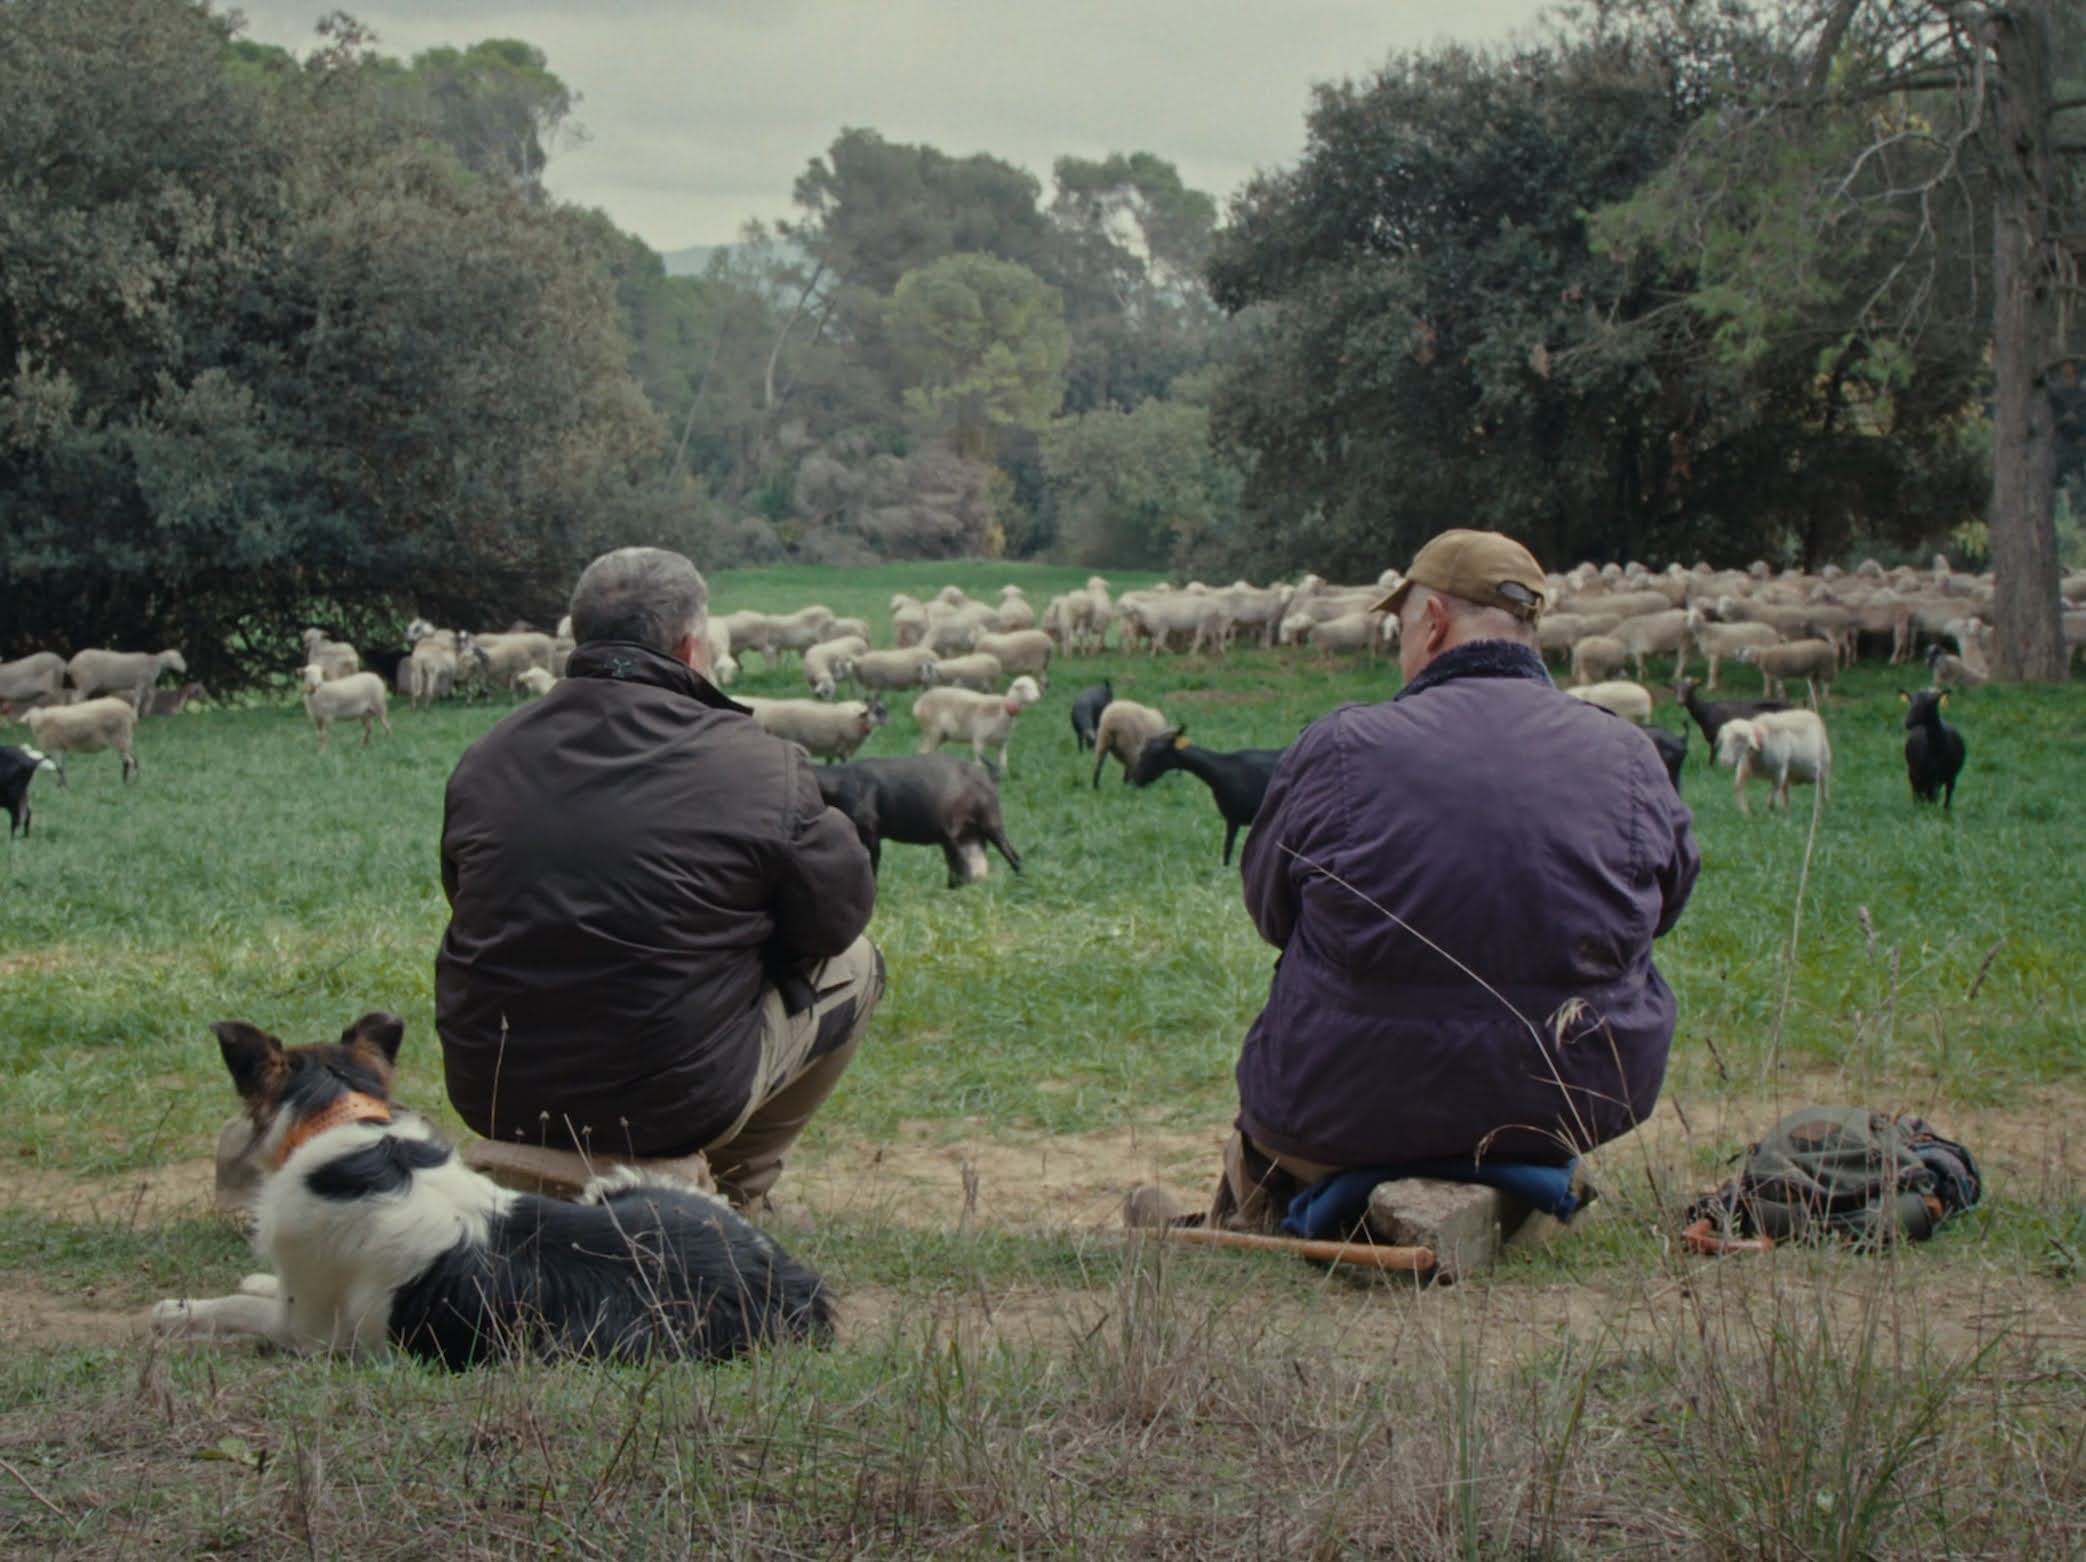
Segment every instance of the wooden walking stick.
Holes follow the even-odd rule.
[[[1175,1242],[1283,1253],[1313,1261],[1416,1274],[1430,1273],[1436,1262],[1434,1251],[1426,1247],[1385,1245],[1368,1242],[1279,1237],[1202,1226],[1162,1225],[1131,1227],[1132,1231]]]

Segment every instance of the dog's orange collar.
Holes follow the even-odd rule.
[[[314,1137],[333,1128],[355,1122],[391,1122],[392,1115],[388,1104],[379,1098],[360,1092],[349,1092],[330,1103],[324,1110],[293,1125],[274,1153],[274,1166],[279,1169],[297,1149]]]

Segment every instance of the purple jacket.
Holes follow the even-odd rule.
[[[1308,727],[1286,754],[1255,820],[1242,862],[1246,905],[1262,935],[1281,950],[1267,1004],[1249,1030],[1236,1071],[1244,1126],[1266,1148],[1330,1165],[1371,1166],[1474,1152],[1554,1159],[1618,1136],[1649,1115],[1662,1081],[1675,1021],[1675,999],[1651,962],[1651,943],[1677,921],[1700,867],[1690,819],[1647,736],[1628,722],[1557,691],[1533,652],[1495,640],[1444,653],[1390,703],[1342,706]]]

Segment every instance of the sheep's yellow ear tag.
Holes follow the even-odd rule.
[[[1175,737],[1172,746],[1177,750],[1183,750],[1189,746],[1189,740],[1185,734],[1180,734]]]
[[[1901,703],[1909,705],[1910,701],[1910,697],[1907,691],[1901,690],[1899,691]]]
[[[1950,699],[1950,695],[1948,691],[1944,690],[1939,697],[1938,704],[1945,707],[1949,704]]]

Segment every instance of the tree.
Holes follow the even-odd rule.
[[[142,0],[13,0],[0,70],[0,161],[10,172],[9,201],[0,204],[0,621],[14,645],[182,644],[203,676],[230,682],[280,670],[300,628],[317,616],[351,632],[391,633],[412,610],[471,625],[552,612],[580,561],[631,503],[661,433],[630,374],[600,231],[587,220],[471,173],[383,104],[381,76],[354,33],[341,33],[298,69],[261,68],[229,48],[226,24],[201,8]]]
[[[1639,233],[1683,254],[1699,273],[1695,301],[1707,314],[1774,321],[1851,233],[1887,243],[1889,267],[1876,288],[1839,290],[1824,301],[1845,351],[1869,356],[1880,346],[1905,362],[1969,322],[1989,346],[1992,460],[1986,508],[1995,578],[1995,671],[2006,677],[2062,678],[2064,671],[2054,513],[2057,461],[2057,381],[2075,343],[2078,258],[2086,252],[2086,136],[2065,132],[2066,117],[2086,108],[2086,85],[2057,89],[2059,66],[2081,73],[2082,18],[2042,0],[1791,0],[1774,15],[1786,44],[1773,68],[1699,120],[1658,187],[1634,205]]]
[[[1206,537],[1228,530],[1236,521],[1240,476],[1211,445],[1207,410],[1191,404],[1148,399],[1133,410],[1102,409],[1058,420],[1046,432],[1043,444],[1044,473],[1055,506],[1059,544],[1070,562],[1097,567],[1169,568],[1185,563]]]
[[[1060,295],[1025,267],[981,254],[951,255],[903,276],[892,295],[885,322],[895,359],[907,376],[906,405],[960,453],[974,458],[991,455],[1001,430],[1042,425],[1061,405],[1068,344]]]

